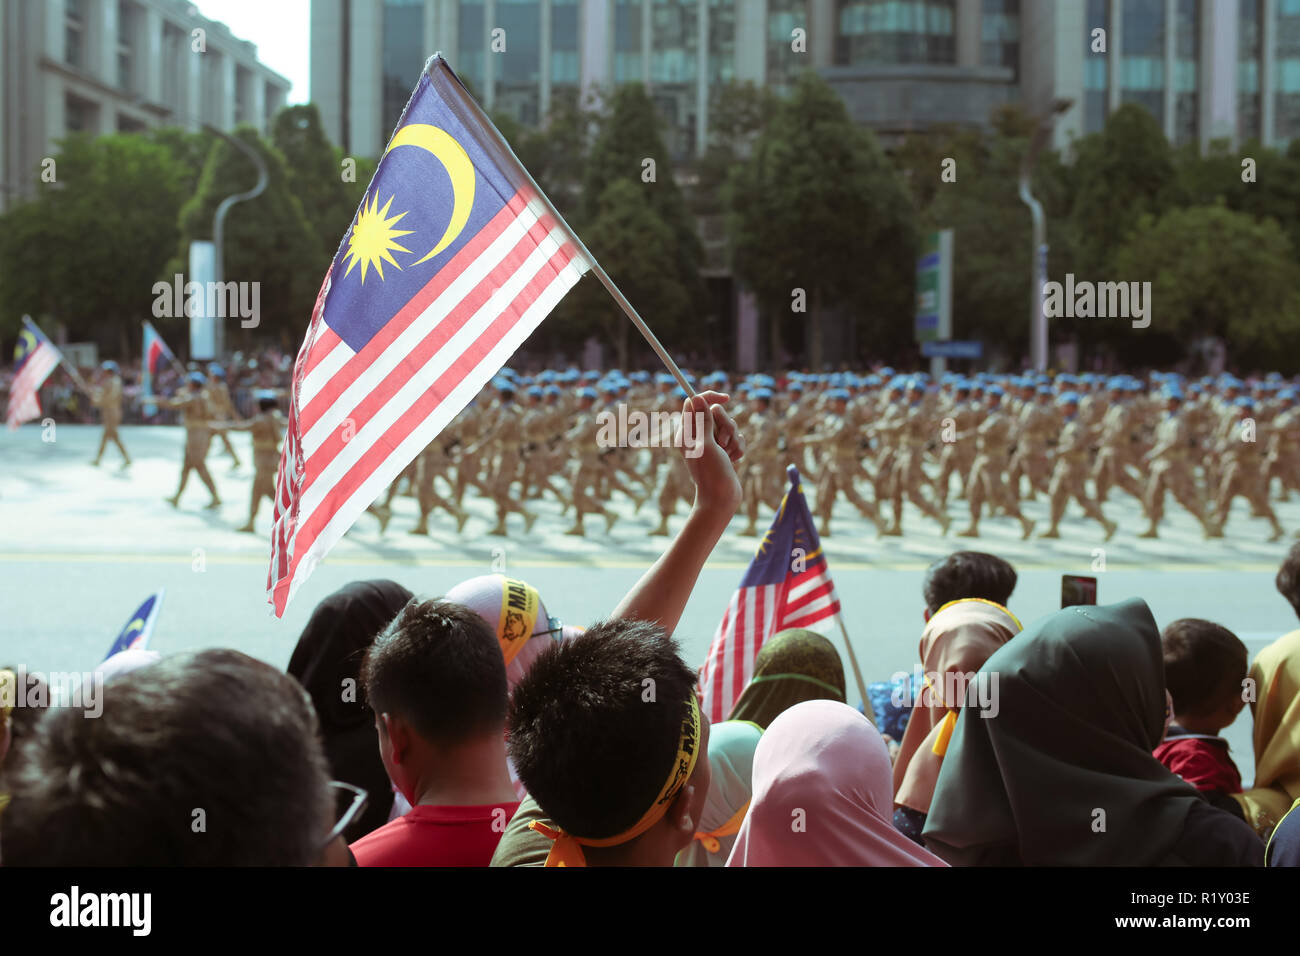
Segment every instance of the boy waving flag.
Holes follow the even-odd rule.
[[[288,422],[277,483],[268,594],[278,616],[319,562],[357,518],[497,372],[593,262],[440,55],[429,61],[378,165],[378,169],[324,279],[294,370]]]

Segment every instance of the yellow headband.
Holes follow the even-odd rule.
[[[540,604],[539,591],[522,581],[503,577],[502,602],[497,634],[507,667],[533,635]]]
[[[698,758],[701,728],[701,719],[698,701],[693,692],[688,701],[689,711],[683,720],[676,754],[666,782],[655,801],[637,823],[616,836],[600,839],[581,838],[536,821],[529,824],[530,828],[554,841],[545,866],[586,866],[581,846],[608,847],[627,843],[643,834],[660,820],[692,774]]]

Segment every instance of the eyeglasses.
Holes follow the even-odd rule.
[[[533,636],[538,636],[544,634],[550,635],[557,642],[563,640],[563,624],[559,618],[548,616],[547,622],[549,628],[539,631],[534,631]]]
[[[337,815],[341,803],[346,799],[347,805],[322,843],[322,847],[327,847],[344,832],[347,827],[364,811],[368,801],[368,792],[352,784],[340,781],[330,781],[329,787],[335,800],[335,811]]]

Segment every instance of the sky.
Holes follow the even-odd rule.
[[[310,0],[193,0],[200,12],[209,19],[225,23],[237,38],[250,41],[256,45],[259,61],[287,78],[293,84],[287,99],[288,104],[304,103],[309,100],[309,80]]]

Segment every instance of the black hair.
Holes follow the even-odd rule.
[[[1292,545],[1278,572],[1275,580],[1276,588],[1291,605],[1297,615],[1300,616],[1300,540]]]
[[[688,697],[694,693],[695,673],[682,661],[677,644],[654,623],[618,620],[596,623],[583,634],[556,645],[538,658],[514,691],[510,707],[510,753],[522,781],[544,811],[567,832],[592,839],[608,838],[628,829],[642,817],[663,788],[675,757]]]
[[[931,565],[926,571],[922,589],[927,608],[931,614],[950,601],[972,598],[989,600],[1005,606],[1017,583],[1017,573],[1010,563],[993,554],[973,551],[958,551]]]
[[[504,659],[498,639],[483,618],[465,606],[442,600],[411,601],[373,641],[361,666],[361,680],[373,712],[400,715],[426,740],[440,744],[455,744],[504,731],[507,701],[507,683]]]
[[[257,400],[258,407],[260,411],[269,411],[277,408],[279,403],[277,397],[262,397]]]
[[[1243,679],[1247,676],[1249,663],[1247,647],[1235,634],[1221,625],[1203,619],[1185,618],[1170,623],[1161,634],[1164,660],[1166,686],[1173,700],[1174,712],[1199,716],[1211,713],[1224,703],[1227,697],[1239,691]]]
[[[0,829],[0,855],[8,866],[219,866],[312,865],[319,859],[333,809],[326,761],[316,734],[316,717],[304,692],[293,679],[266,664],[233,650],[218,649],[173,655],[140,670],[117,677],[102,687],[102,714],[91,719],[80,708],[50,707],[19,747],[22,757],[5,775],[11,798]]]

